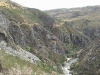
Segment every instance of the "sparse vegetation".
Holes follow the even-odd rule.
[[[100,70],[99,63],[100,62],[99,57],[100,44],[98,42],[100,38],[100,7],[98,6],[81,8],[65,9],[60,9],[48,11],[45,11],[48,13],[45,13],[37,9],[23,7],[20,5],[10,1],[11,0],[0,0],[0,21],[1,19],[0,28],[0,33],[1,33],[0,37],[1,37],[0,41],[6,41],[8,45],[15,49],[19,46],[25,50],[37,56],[42,61],[40,62],[37,61],[37,64],[32,64],[17,56],[13,56],[7,53],[2,50],[0,50],[0,64],[4,73],[19,74],[24,74],[43,75],[56,75],[63,74],[63,73],[61,69],[61,65],[67,59],[64,57],[72,57],[72,58],[77,56],[77,51],[78,53],[80,49],[83,49],[83,52],[78,55],[80,55],[79,62],[76,63],[71,66],[73,70],[75,75],[98,75],[100,74]],[[93,46],[90,44],[94,43],[94,45]],[[3,32],[6,35],[2,35]],[[49,16],[52,15],[53,17]]]

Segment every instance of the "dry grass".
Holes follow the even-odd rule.
[[[33,73],[32,69],[30,68],[32,67],[28,67],[26,66],[21,69],[19,65],[17,64],[16,63],[15,67],[12,68],[7,71],[5,70],[1,72],[3,73],[0,73],[0,75],[32,75]]]

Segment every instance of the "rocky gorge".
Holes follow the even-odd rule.
[[[66,67],[73,67],[73,74],[76,75],[99,75],[100,71],[98,70],[100,69],[99,64],[99,53],[100,27],[99,23],[100,18],[99,16],[100,10],[99,6],[90,7],[86,7],[78,9],[72,8],[74,9],[67,9],[43,11],[37,9],[24,7],[20,5],[9,0],[0,0],[0,71],[5,74],[10,73],[7,75],[10,75],[16,73],[16,75],[24,74],[37,75],[63,75],[63,71],[61,67],[68,57],[69,58],[74,58],[78,57],[79,59],[76,63],[72,64],[74,60],[70,62],[68,62],[69,66]],[[91,70],[94,73],[90,73]],[[95,19],[93,18],[94,16],[95,14]],[[90,68],[95,68],[95,70]],[[93,59],[94,60],[96,61],[94,63]],[[13,62],[12,64],[10,63]],[[15,69],[16,71],[13,70]]]
[[[78,62],[72,65],[73,71],[74,71],[74,75],[99,75],[100,73],[99,68],[100,70],[99,64],[98,66],[99,62],[99,56],[98,58],[100,51],[99,53],[100,49],[99,47],[100,35],[100,14],[99,16],[100,10],[100,6],[88,6],[86,7],[80,8],[64,9],[57,9],[53,10],[45,11],[46,12],[52,16],[53,16],[57,19],[62,21],[60,22],[65,22],[65,23],[67,26],[68,31],[70,27],[70,30],[71,28],[70,32],[74,31],[74,33],[78,34],[76,35],[81,35],[82,37],[81,37],[80,38],[76,36],[71,38],[71,39],[75,41],[70,42],[74,45],[78,45],[78,48],[80,45],[81,47],[79,51],[77,51],[77,55],[79,58]],[[85,37],[85,40],[83,40],[83,44],[81,45],[82,41],[82,38]],[[61,29],[60,27],[62,27],[64,31],[65,28],[62,26],[58,27]],[[77,39],[74,40],[74,38],[75,38]],[[75,46],[74,49],[75,51]]]

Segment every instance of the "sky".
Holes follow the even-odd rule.
[[[26,7],[32,8],[36,8],[42,10],[48,10],[53,9],[66,8],[71,8],[82,7],[89,6],[100,5],[100,0],[11,0],[22,5]]]

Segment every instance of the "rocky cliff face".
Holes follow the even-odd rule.
[[[15,7],[13,3],[12,3],[9,9],[6,6],[2,7],[1,8],[1,14],[0,18],[1,17],[0,21],[1,21],[0,25],[1,31],[1,39],[2,39],[8,42],[8,43],[12,41],[16,44],[23,46],[32,46],[30,47],[34,46],[36,47],[40,44],[43,48],[43,44],[45,48],[47,48],[51,45],[48,43],[52,42],[50,43],[54,42],[57,43],[58,41],[55,35],[54,35],[44,27],[47,26],[49,27],[47,28],[51,28],[48,26],[54,26],[52,25],[56,22],[55,21],[54,19],[50,17],[45,15],[46,14],[38,10],[32,9],[34,10],[30,9],[24,8],[23,7],[23,12],[24,10],[30,13],[28,14],[29,13],[25,13],[26,15],[24,15],[23,13],[24,18],[26,16],[28,17],[28,16],[30,17],[31,15],[29,14],[33,14],[38,20],[35,21],[41,20],[40,21],[40,22],[35,23],[34,21],[31,25],[31,21],[30,23],[27,23],[27,19],[24,23],[24,21],[20,22],[20,21],[17,17],[16,19],[16,15],[22,18],[22,15],[21,17],[19,12],[22,8],[21,8],[18,10],[16,6]],[[13,13],[12,16],[14,17],[8,17],[12,15],[10,13],[11,11],[15,11],[13,12],[17,11],[17,13]],[[58,53],[60,50],[60,48],[57,44],[55,47],[57,47],[58,46],[59,48]],[[8,11],[8,13],[5,12]],[[15,8],[17,9],[12,9]],[[34,16],[33,17],[35,20]],[[15,22],[14,20],[15,17]],[[56,48],[56,50],[55,53],[57,50]],[[34,14],[38,14],[36,15]],[[27,18],[29,19],[31,18],[29,18]],[[58,44],[60,44],[59,42]],[[50,48],[52,48],[51,46]],[[7,11],[4,11],[5,10]],[[10,40],[11,39],[13,40]],[[41,47],[40,48],[41,50]]]
[[[25,54],[28,55],[27,52],[31,52],[28,54],[32,54],[31,53],[36,56],[42,61],[40,62],[47,64],[44,66],[46,66],[50,67],[44,70],[52,69],[57,72],[61,73],[61,70],[59,66],[57,69],[57,66],[59,62],[62,63],[65,59],[64,55],[61,54],[64,54],[68,50],[54,34],[50,31],[51,29],[56,23],[55,19],[51,17],[45,13],[39,10],[35,9],[31,9],[23,7],[13,2],[6,0],[0,2],[0,42],[5,41],[7,44],[6,48],[1,47],[0,46],[1,50],[7,51],[6,49],[7,48],[8,49],[8,46],[11,51],[7,50],[9,54],[22,57],[21,58],[29,60],[29,62],[31,62],[30,57],[24,57]],[[20,52],[18,47],[16,46],[20,46],[21,50],[22,48],[22,53]],[[43,68],[45,67],[40,66]],[[2,67],[5,69],[7,68]],[[16,52],[17,51],[19,52]],[[19,54],[16,54],[17,53]],[[53,67],[54,66],[56,67]]]

